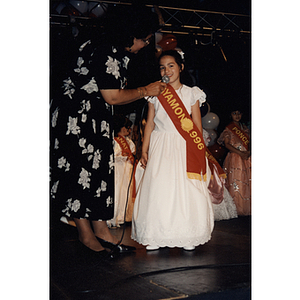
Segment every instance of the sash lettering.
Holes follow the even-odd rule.
[[[202,134],[192,120],[188,112],[183,103],[173,88],[169,84],[165,90],[158,98],[160,102],[168,114],[173,123],[178,131],[185,140],[186,141],[187,161],[187,174],[188,178],[202,180],[206,181],[206,173],[205,146]]]
[[[203,137],[200,131],[194,123],[184,105],[174,89],[169,84],[165,90],[158,98],[160,102],[169,116],[177,130],[186,141],[187,161],[187,174],[188,178],[202,180],[206,181],[206,163],[205,156],[208,160],[208,164],[212,172],[212,176],[211,181],[213,178],[213,173],[219,177],[227,178],[224,171],[219,164],[206,147],[204,141]]]
[[[117,141],[121,148],[122,152],[122,156],[128,156],[128,158],[133,164],[134,158],[134,157],[126,140],[123,136],[119,135],[118,136],[118,137],[113,138]]]
[[[128,157],[128,161],[129,159],[133,165],[134,161],[134,157],[132,153],[129,145],[127,141],[122,135],[117,135],[119,136],[114,138],[116,142],[120,145],[122,152],[122,156],[126,156]],[[138,162],[136,161],[133,167],[134,168],[132,180],[133,180],[133,201],[131,202],[134,202],[136,195],[136,188],[135,175],[136,167]]]
[[[235,136],[239,138],[239,139],[243,144],[247,151],[249,150],[249,137],[239,126],[232,122],[227,127]]]

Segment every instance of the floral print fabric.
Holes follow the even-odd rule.
[[[76,218],[85,218],[91,220],[108,220],[113,217],[114,209],[114,163],[112,130],[111,126],[113,107],[105,102],[101,94],[100,89],[115,89],[126,88],[126,71],[129,59],[125,54],[114,47],[103,45],[94,48],[92,41],[90,40],[80,46],[75,65],[62,83],[61,96],[51,99],[50,108],[50,170],[51,174],[50,191],[52,200],[61,202],[62,211],[67,217]]]

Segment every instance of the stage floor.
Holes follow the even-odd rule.
[[[211,239],[207,244],[196,247],[195,251],[187,251],[177,248],[162,248],[156,251],[146,251],[145,247],[136,243],[130,239],[131,224],[126,224],[124,234],[123,243],[138,248],[135,253],[120,256],[112,261],[97,261],[84,257],[81,252],[82,247],[77,240],[77,230],[73,227],[60,222],[51,225],[50,235],[51,239],[50,252],[50,300],[76,299],[88,300],[92,299],[119,300],[197,299],[218,300],[228,299],[233,300],[250,300],[251,280],[251,217],[240,217],[232,220],[215,222],[215,226]],[[122,234],[124,225],[120,228],[111,230],[113,234],[120,238]]]

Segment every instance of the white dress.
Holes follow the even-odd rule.
[[[210,240],[212,231],[214,226],[214,219],[212,205],[207,187],[208,182],[188,179],[186,171],[186,142],[178,132],[174,125],[157,98],[155,97],[150,100],[154,105],[155,109],[155,127],[151,135],[148,156],[147,166],[142,175],[141,181],[136,183],[138,189],[133,211],[132,224],[132,238],[139,243],[145,245],[153,245],[161,247],[184,247],[197,246],[205,243]],[[191,113],[191,107],[198,99],[201,103],[205,102],[205,94],[197,87],[189,88],[191,87],[183,86],[176,92],[183,102],[188,112]],[[210,178],[210,171],[207,163],[207,178]],[[136,170],[137,177],[139,176],[141,168]]]
[[[223,201],[219,204],[211,204],[213,205],[214,217],[215,221],[227,220],[231,219],[236,218],[238,217],[237,212],[236,206],[234,202],[232,197],[226,188],[225,186],[224,188],[224,196]]]
[[[124,217],[125,209],[127,198],[128,188],[131,176],[133,166],[130,160],[128,160],[128,156],[122,156],[122,150],[118,142],[114,141],[115,168],[115,195],[114,214],[114,218],[106,222],[109,227],[114,226],[118,226],[124,223]],[[132,194],[133,190],[133,179],[132,181],[129,190],[127,207],[125,221],[127,222],[131,221],[132,216],[133,204]],[[131,152],[135,152],[135,146],[132,140],[126,137],[125,138],[129,145]]]

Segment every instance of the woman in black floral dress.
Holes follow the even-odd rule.
[[[149,44],[149,39],[158,27],[157,17],[150,11],[134,8],[125,18],[117,20],[123,31],[117,45],[96,41],[88,40],[79,47],[78,56],[68,75],[62,83],[62,97],[52,97],[50,106],[51,120],[50,131],[51,141],[50,145],[51,177],[51,197],[66,204],[62,211],[66,216],[74,219],[79,235],[79,240],[90,249],[102,255],[105,251],[103,246],[107,247],[117,244],[118,240],[111,235],[105,221],[113,218],[114,208],[114,167],[112,121],[113,105],[126,104],[137,100],[145,96],[157,96],[165,89],[165,83],[155,82],[137,89],[126,89],[126,74],[130,53],[136,53],[141,49]],[[128,250],[125,245],[119,246],[120,251]]]

